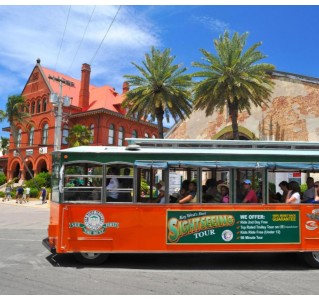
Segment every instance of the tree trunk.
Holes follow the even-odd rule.
[[[158,107],[160,108],[156,108],[156,117],[158,125],[158,131],[159,137],[160,139],[164,139],[163,121],[164,116],[164,112],[162,108],[163,107]]]
[[[238,100],[233,101],[235,102],[228,102],[229,110],[232,122],[233,138],[235,140],[239,140],[238,122]]]

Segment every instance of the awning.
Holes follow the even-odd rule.
[[[169,161],[168,164],[169,167],[197,167],[218,168],[264,168],[266,167],[266,163],[254,162],[248,162],[242,161],[244,162],[232,161]]]
[[[292,163],[278,162],[274,163],[258,162],[234,161],[135,161],[134,166],[141,168],[151,168],[166,169],[170,167],[173,168],[199,168],[197,167],[206,168],[237,168],[260,169],[267,169],[271,171],[290,170],[308,170],[319,171],[319,163]]]
[[[165,161],[135,161],[134,166],[136,166],[138,168],[153,168],[164,169],[168,168],[168,163]]]
[[[297,163],[299,162],[293,163],[287,163],[278,162],[274,163],[267,163],[267,169],[272,170],[277,170],[275,171],[284,170],[318,170],[319,172],[319,163]]]

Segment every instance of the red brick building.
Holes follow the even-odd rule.
[[[53,92],[63,97],[68,96],[71,104],[63,106],[63,114],[61,128],[61,148],[68,148],[66,140],[69,128],[76,124],[81,124],[89,127],[93,135],[92,145],[125,145],[125,138],[132,137],[145,137],[154,138],[158,136],[156,125],[125,116],[125,111],[121,106],[125,93],[130,89],[124,81],[122,93],[118,93],[110,86],[97,87],[90,84],[90,77],[91,69],[89,64],[82,64],[81,81],[44,67],[40,65],[39,58],[22,92],[26,103],[26,109],[31,115],[28,126],[24,128],[21,124],[17,124],[19,129],[19,145],[27,165],[34,175],[43,171],[52,172],[52,161],[50,153],[54,150],[57,107],[50,100],[50,96]],[[14,147],[13,139],[11,134],[10,139],[10,147],[8,157],[7,180],[17,177],[24,179],[30,178],[19,155]],[[60,82],[54,79],[60,79],[63,83],[61,89]]]

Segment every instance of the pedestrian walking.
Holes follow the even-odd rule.
[[[11,194],[12,188],[10,185],[7,185],[5,191],[5,196],[3,200],[2,199],[3,203],[6,199],[8,202],[11,198]]]
[[[26,191],[25,188],[22,196],[22,202],[26,203]]]
[[[28,187],[27,186],[25,190],[26,192],[26,201],[29,202],[30,192],[30,188]]]
[[[47,203],[46,198],[46,196],[47,192],[45,187],[42,187],[41,196],[42,200],[42,204],[43,204]]]
[[[17,205],[19,201],[21,205],[22,203],[22,201],[24,190],[22,186],[18,187],[16,194],[16,201]]]

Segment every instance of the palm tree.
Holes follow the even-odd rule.
[[[88,145],[91,143],[92,139],[92,133],[90,129],[84,125],[76,124],[71,129],[69,133],[69,135],[66,139],[70,146],[71,147],[77,147],[83,145]]]
[[[1,145],[0,150],[3,154],[4,155],[8,153],[9,143],[9,139],[1,136],[1,142],[0,140]]]
[[[5,116],[7,119],[10,125],[11,129],[11,133],[13,137],[14,144],[16,148],[20,148],[18,146],[19,141],[18,140],[18,128],[17,124],[19,124],[23,127],[25,127],[25,125],[29,123],[26,119],[30,118],[30,114],[29,113],[24,111],[25,101],[24,97],[21,95],[12,95],[14,96],[9,96],[6,105],[6,109]]]
[[[256,49],[261,45],[261,42],[255,44],[245,51],[245,47],[248,33],[241,34],[235,33],[231,39],[227,31],[213,42],[218,55],[214,55],[203,49],[200,50],[204,56],[205,63],[194,62],[193,66],[203,69],[193,74],[194,77],[202,78],[202,80],[196,83],[194,89],[194,108],[197,110],[206,110],[206,116],[212,115],[215,109],[222,111],[227,104],[232,123],[233,135],[234,140],[239,140],[238,125],[238,113],[246,109],[250,115],[251,104],[253,104],[258,107],[268,103],[274,84],[269,73],[275,68],[272,64],[262,63],[256,64],[262,59],[267,57]]]
[[[133,89],[129,91],[125,94],[125,99],[122,104],[123,108],[128,108],[128,115],[135,116],[139,119],[148,119],[150,116],[152,121],[157,120],[159,137],[164,138],[163,124],[164,114],[168,123],[171,115],[176,122],[179,119],[183,120],[190,115],[191,111],[191,90],[190,90],[192,79],[190,75],[182,74],[187,70],[179,65],[173,63],[175,56],[171,56],[170,49],[166,49],[162,52],[152,47],[150,54],[145,54],[145,59],[142,63],[143,67],[133,63],[140,73],[140,76],[136,75],[125,75],[129,84]]]

